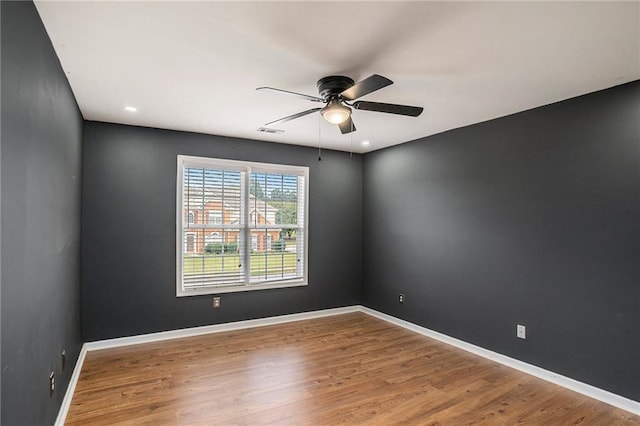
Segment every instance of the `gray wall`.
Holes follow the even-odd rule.
[[[31,2],[1,2],[2,112],[1,192],[2,200],[1,276],[2,406],[1,417],[3,425],[42,425],[54,422],[81,346],[80,320],[80,199],[82,119],[67,81],[35,8]],[[53,395],[48,394],[49,371],[55,371],[57,388]],[[66,349],[68,361],[63,372],[60,353]]]
[[[363,297],[365,305],[472,343],[640,401],[640,177],[640,82],[634,83],[442,134],[365,155],[363,169],[364,194],[363,199]],[[527,325],[528,340],[515,338],[516,324]],[[400,292],[406,294],[406,304],[397,303]]]
[[[317,149],[189,133],[93,122],[86,122],[84,130],[83,185],[82,210],[83,336],[87,341],[189,327],[357,304],[361,295],[361,217],[362,175],[361,156],[355,154],[351,163],[347,152],[323,151],[323,161],[317,161]],[[175,297],[175,275],[176,158],[179,154],[296,165],[310,166],[309,286],[302,287],[223,294],[221,309],[212,309],[212,296]]]

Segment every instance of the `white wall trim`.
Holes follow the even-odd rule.
[[[559,374],[460,340],[384,313],[359,305],[344,307],[241,321],[197,327],[119,338],[89,342],[84,344],[77,361],[55,424],[60,426],[64,424],[87,352],[96,350],[196,336],[285,323],[355,312],[362,312],[406,329],[442,342],[482,357],[542,379],[640,416],[640,402],[632,400]]]
[[[167,340],[216,333],[238,330],[242,329],[272,325],[336,315],[360,311],[358,306],[345,307],[314,311],[270,317],[248,320],[226,323],[182,329],[147,334],[135,336],[96,341],[86,343],[87,349],[89,351]]]
[[[71,377],[57,417],[54,426],[63,426],[70,407],[73,396],[87,352],[86,344],[83,344]]]
[[[463,341],[398,318],[380,312],[360,305],[360,311],[393,324],[442,342],[501,364],[518,370],[600,401],[640,416],[640,402],[635,401],[627,398],[562,375],[536,366]]]

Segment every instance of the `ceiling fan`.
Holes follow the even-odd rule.
[[[317,81],[317,85],[320,97],[314,96],[268,87],[260,87],[255,90],[266,91],[291,95],[314,102],[325,103],[325,107],[317,107],[264,124],[267,126],[290,121],[319,111],[327,122],[338,125],[342,134],[353,132],[356,128],[351,117],[352,109],[372,111],[416,117],[422,113],[424,108],[420,107],[365,101],[357,101],[357,99],[392,84],[391,79],[374,74],[356,83],[351,78],[344,76],[326,76]]]

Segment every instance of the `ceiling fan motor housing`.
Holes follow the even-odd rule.
[[[321,97],[327,101],[333,98],[337,98],[339,94],[346,90],[354,85],[354,80],[348,77],[344,76],[328,76],[320,79],[317,83],[318,90]]]

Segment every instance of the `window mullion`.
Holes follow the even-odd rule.
[[[247,167],[243,172],[244,173],[243,192],[241,195],[241,201],[243,212],[243,219],[242,228],[244,232],[244,238],[243,242],[244,250],[244,259],[243,266],[245,278],[245,284],[246,286],[250,285],[251,273],[251,230],[249,221],[250,215],[250,184],[251,168]]]
[[[202,171],[201,184],[202,182],[201,193],[201,200],[200,213],[194,219],[194,223],[199,219],[201,223],[205,223],[204,222],[203,218],[205,210],[205,195],[206,187],[205,170],[203,167]],[[205,241],[204,240],[204,228],[201,233],[203,253],[201,257],[202,272],[206,271],[206,263],[204,252]],[[196,252],[200,243],[198,237],[196,237]],[[195,234],[198,236],[198,233]]]

